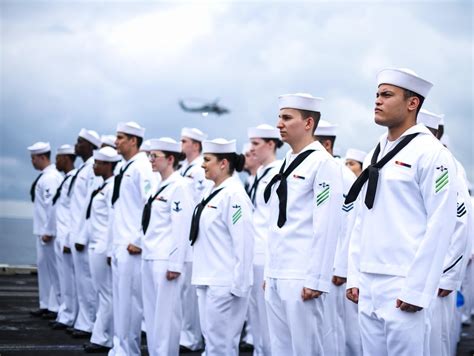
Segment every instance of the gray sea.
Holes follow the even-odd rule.
[[[36,240],[32,233],[32,219],[18,218],[8,218],[0,217],[0,264],[21,265],[36,265]]]

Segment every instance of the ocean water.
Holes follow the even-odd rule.
[[[0,217],[0,264],[21,265],[36,265],[36,238],[32,233],[32,219],[24,218],[12,218]]]

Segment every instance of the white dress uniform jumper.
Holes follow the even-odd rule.
[[[155,356],[161,355],[166,356],[178,355],[179,351],[182,320],[181,294],[185,278],[185,258],[189,243],[189,234],[193,204],[189,198],[192,193],[192,188],[188,181],[175,171],[170,177],[162,181],[157,191],[151,197],[144,209],[142,224],[144,232],[142,258],[142,281],[144,314],[147,333],[147,341],[149,354]],[[167,271],[182,273],[179,277],[170,281],[166,278]]]
[[[253,244],[254,234],[252,222],[252,205],[245,190],[239,182],[230,176],[217,187],[213,189],[203,202],[197,206],[194,215],[191,236],[194,249],[194,255],[192,283],[197,286],[201,326],[206,342],[205,356],[223,355],[237,356],[239,352],[239,341],[248,306],[249,296],[252,283],[252,271],[254,248]],[[195,218],[197,213],[201,213],[200,218]]]
[[[266,200],[270,199],[271,215],[269,223],[268,255],[266,256],[265,277],[266,285],[265,294],[272,352],[273,355],[321,355],[323,351],[322,346],[322,323],[325,294],[311,300],[303,301],[301,295],[303,287],[327,293],[330,289],[334,262],[334,257],[340,225],[343,188],[340,166],[319,142],[313,142],[305,147],[298,155],[288,152],[280,173],[281,180],[272,186],[272,181],[265,190]]]

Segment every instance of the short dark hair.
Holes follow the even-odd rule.
[[[137,140],[137,148],[139,149],[141,147],[143,140],[143,138],[138,136],[125,133],[123,134],[129,139],[133,138],[134,136]]]
[[[335,142],[336,138],[336,136],[331,136],[315,135],[316,139],[321,143],[323,143],[323,141],[328,140],[331,142],[332,147],[334,147]]]
[[[418,115],[419,111],[420,111],[425,99],[424,97],[419,94],[407,89],[403,88],[404,96],[405,99],[409,99],[411,97],[416,97],[419,99],[420,103],[416,111],[416,115]]]
[[[271,138],[261,138],[267,143],[271,141],[274,142],[275,146],[274,151],[276,152],[277,149],[282,147],[284,142],[279,139]]]
[[[186,157],[184,153],[180,152],[162,151],[166,158],[170,157],[171,155],[174,159],[173,165],[173,169],[177,170],[180,163],[180,161],[184,160]]]
[[[312,134],[314,135],[314,133],[321,117],[321,113],[317,111],[304,110],[300,109],[295,109],[298,110],[300,112],[304,120],[305,119],[312,117],[314,120],[314,125]]]
[[[229,174],[232,175],[235,171],[240,172],[243,170],[245,163],[245,157],[243,154],[231,153],[211,153],[216,156],[219,161],[226,159],[229,163]]]

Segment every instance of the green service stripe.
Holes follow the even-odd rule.
[[[322,200],[328,197],[329,195],[329,190],[327,191],[323,194],[319,194],[317,200],[318,201]]]
[[[437,193],[448,184],[449,181],[447,180],[445,180],[444,183],[436,188],[436,193]]]
[[[321,191],[318,195],[318,197],[322,195],[328,191],[329,191],[330,187],[325,188],[322,192]]]
[[[321,205],[323,203],[330,198],[328,197],[330,196],[326,196],[326,198],[318,201],[317,204],[317,206]]]
[[[443,180],[436,182],[436,187],[437,187],[444,184],[445,182],[449,180],[449,178],[447,175]]]
[[[240,219],[242,215],[241,211],[239,211],[239,212],[233,215],[233,223],[236,224],[234,223]]]
[[[436,182],[438,182],[444,178],[444,177],[448,175],[448,171],[446,171],[446,172],[441,175],[441,176],[436,179]]]

